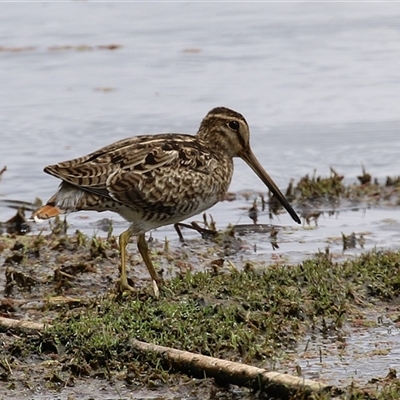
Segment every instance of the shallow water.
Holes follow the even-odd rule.
[[[343,387],[353,383],[358,386],[365,384],[372,379],[383,378],[388,374],[390,368],[399,370],[400,342],[400,330],[389,320],[374,327],[366,329],[349,328],[343,339],[339,341],[332,337],[328,338],[317,337],[309,340],[298,347],[298,364],[301,368],[304,376],[315,380]],[[382,315],[376,315],[375,323]]]
[[[328,175],[331,166],[346,177],[347,182],[354,182],[363,164],[372,175],[382,181],[389,175],[398,175],[397,161],[400,150],[400,103],[396,100],[400,89],[399,67],[400,29],[396,23],[400,8],[398,4],[312,3],[256,3],[249,5],[242,3],[159,3],[156,13],[151,3],[99,3],[78,2],[56,4],[48,3],[2,4],[0,18],[0,70],[4,79],[0,101],[1,141],[0,162],[8,167],[0,184],[0,200],[14,199],[32,201],[37,197],[46,200],[56,189],[59,181],[41,172],[45,165],[82,155],[117,139],[140,133],[169,132],[195,132],[202,117],[214,106],[225,105],[243,113],[251,126],[253,150],[274,180],[284,189],[291,179],[315,173]],[[377,231],[375,210],[367,213],[342,213],[319,224],[318,232],[325,227],[335,229]],[[232,223],[248,223],[247,210],[251,201],[219,204],[210,210],[220,228]],[[238,159],[230,191],[250,190],[266,192],[266,188],[245,164]],[[371,239],[370,245],[397,246],[397,212],[387,210],[384,219],[393,219],[392,239],[386,231],[382,237]],[[122,223],[118,216],[88,213],[70,218],[74,226],[92,231],[90,224],[105,216]],[[4,221],[15,213],[0,204],[0,219]],[[309,251],[316,252],[325,243],[314,243],[311,235]],[[289,217],[282,215],[279,221],[285,225],[294,225]],[[102,45],[121,45],[116,50],[100,49]],[[163,230],[162,237],[173,232],[168,227]],[[311,234],[302,232],[307,240]],[[268,223],[268,217],[259,222]]]
[[[9,168],[1,183],[1,197],[32,200],[37,196],[45,198],[51,195],[58,182],[41,172],[44,165],[79,156],[121,138],[141,133],[172,132],[195,133],[201,119],[213,106],[226,105],[244,114],[252,130],[252,141],[256,154],[278,184],[286,185],[291,177],[297,178],[316,169],[326,174],[330,165],[353,180],[363,164],[378,178],[398,174],[396,163],[400,147],[400,105],[397,98],[400,88],[400,29],[397,23],[400,12],[399,4],[313,3],[253,3],[178,3],[158,4],[156,13],[151,3],[102,3],[76,2],[56,4],[48,3],[2,4],[0,16],[0,69],[3,79],[0,99],[1,143],[1,162]],[[263,188],[257,178],[239,161],[231,190]],[[100,49],[95,46],[112,44],[123,46],[115,50]]]
[[[0,167],[8,166],[0,183],[0,199],[33,201],[37,197],[46,200],[57,187],[57,180],[41,172],[45,165],[82,155],[118,139],[142,133],[175,132],[195,133],[200,121],[212,107],[223,105],[243,113],[251,127],[254,152],[280,187],[285,188],[289,181],[314,172],[327,175],[331,166],[346,177],[347,182],[355,181],[363,163],[372,175],[382,181],[388,176],[399,175],[398,156],[400,152],[400,74],[400,29],[399,25],[400,5],[393,3],[157,3],[157,10],[152,3],[31,3],[22,4],[2,3],[0,7],[0,71],[2,78],[0,101]],[[314,228],[296,226],[286,214],[273,221],[282,226],[278,235],[279,249],[273,251],[268,236],[252,235],[245,238],[249,244],[246,255],[262,260],[298,261],[328,247],[339,258],[375,248],[399,248],[400,239],[400,214],[397,208],[371,209],[366,208],[355,211],[342,211],[330,217],[325,214]],[[249,223],[247,212],[252,200],[220,203],[210,210],[220,229],[231,223]],[[267,192],[262,184],[244,163],[239,160],[230,190],[235,192],[248,190]],[[104,217],[113,217],[116,233],[126,226],[119,217],[111,214],[81,213],[70,218],[72,226],[90,233],[98,229],[92,224]],[[365,238],[364,249],[358,246],[343,253],[341,234],[354,233]],[[178,242],[172,227],[165,227],[152,234],[161,240],[166,236],[177,246]],[[0,204],[0,220],[7,220],[15,212]],[[260,223],[270,223],[267,212],[260,216]],[[97,46],[120,45],[114,51]],[[400,367],[397,356],[390,361]],[[197,234],[184,231],[190,238]]]

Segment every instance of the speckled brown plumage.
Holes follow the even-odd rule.
[[[233,157],[242,157],[270,189],[291,215],[296,222],[300,222],[299,218],[271,179],[258,162],[250,149],[249,140],[249,129],[246,121],[241,114],[223,107],[212,109],[203,120],[196,136],[180,134],[165,134],[138,136],[122,140],[100,149],[86,156],[45,167],[46,172],[62,180],[58,192],[50,198],[46,205],[34,213],[34,219],[46,219],[56,215],[80,210],[115,211],[131,223],[130,228],[120,236],[120,244],[122,261],[121,276],[121,285],[123,289],[131,289],[127,281],[125,267],[125,246],[131,235],[138,235],[138,247],[153,279],[156,292],[159,280],[148,255],[144,233],[157,227],[178,222],[202,212],[222,200],[230,184],[233,172]]]

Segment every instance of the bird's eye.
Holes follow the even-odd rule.
[[[239,129],[239,124],[238,122],[234,120],[235,121],[230,121],[228,124],[229,128],[236,131]]]

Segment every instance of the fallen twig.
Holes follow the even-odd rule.
[[[44,330],[46,324],[34,322],[22,320],[16,320],[8,318],[0,317],[0,328],[13,329],[32,332],[30,331],[40,331]]]
[[[161,356],[175,370],[201,378],[206,377],[212,377],[222,383],[227,383],[242,386],[250,387],[254,389],[269,393],[275,397],[283,398],[287,398],[298,391],[309,396],[313,393],[326,392],[332,391],[332,386],[325,385],[315,381],[276,372],[268,371],[264,369],[240,363],[220,359],[162,346],[146,343],[133,339],[129,342],[133,348],[141,353],[148,352]]]

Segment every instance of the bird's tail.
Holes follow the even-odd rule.
[[[39,209],[34,212],[30,218],[30,219],[35,221],[36,222],[49,219],[60,215],[65,213],[61,209],[53,204],[49,203],[46,204]]]

